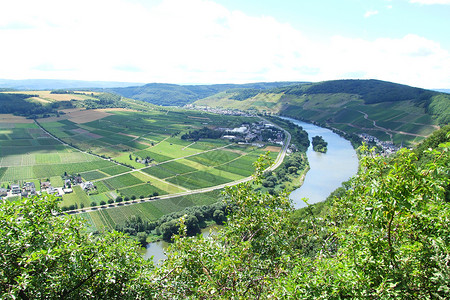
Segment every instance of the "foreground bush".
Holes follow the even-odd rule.
[[[435,149],[421,154],[419,161],[414,151],[403,150],[391,158],[383,158],[366,151],[361,161],[360,174],[348,182],[326,208],[314,215],[309,207],[301,220],[292,217],[293,209],[287,195],[261,194],[255,190],[255,184],[260,184],[265,161],[259,159],[254,183],[245,183],[227,190],[226,203],[232,203],[233,208],[223,229],[211,238],[185,237],[187,219],[180,217],[180,234],[175,236],[166,261],[157,269],[137,255],[136,244],[121,234],[114,232],[95,237],[84,233],[82,224],[74,218],[56,217],[57,201],[51,197],[28,199],[16,202],[3,201],[0,207],[0,286],[1,298],[54,298],[75,299],[94,298],[117,299],[254,299],[262,298],[290,299],[338,299],[342,298],[371,299],[446,299],[450,292],[450,205],[448,201],[450,178],[450,143],[446,142]]]

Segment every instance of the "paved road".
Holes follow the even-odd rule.
[[[77,214],[86,212],[90,212],[124,206],[153,201],[159,199],[168,199],[183,196],[195,194],[208,192],[224,188],[228,186],[232,186],[247,182],[253,179],[253,175],[245,178],[231,182],[211,187],[194,190],[172,194],[165,195],[154,197],[125,201],[119,203],[115,203],[98,206],[67,211],[64,213],[71,214]],[[273,164],[265,170],[265,172],[274,170],[280,166],[286,156],[287,150],[291,140],[291,134],[287,131],[277,125],[270,122],[264,118],[260,117],[264,121],[272,124],[277,128],[284,131],[285,135],[285,139],[281,150],[278,155]],[[228,146],[221,147],[219,148],[224,148]]]

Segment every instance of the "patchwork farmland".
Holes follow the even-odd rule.
[[[256,122],[256,118],[237,116],[229,116],[177,109],[151,110],[143,112],[126,109],[109,109],[93,110],[69,109],[58,117],[45,118],[34,121],[15,117],[0,119],[0,185],[5,188],[15,184],[22,185],[26,182],[34,182],[38,193],[44,181],[55,188],[64,185],[60,206],[65,209],[102,206],[118,201],[154,197],[161,195],[182,193],[232,182],[249,176],[253,171],[253,164],[260,155],[267,152],[263,147],[249,144],[239,145],[224,139],[202,139],[195,141],[180,138],[184,133],[205,127],[214,128],[233,128],[245,123]],[[103,224],[115,224],[114,216],[131,216],[129,210],[142,209],[157,209],[148,215],[150,219],[190,205],[173,205],[176,198],[158,200],[155,204],[143,203],[101,211],[85,213],[84,217],[97,228],[101,227],[99,221]],[[217,197],[206,200],[199,194],[190,198],[192,204],[217,202]],[[277,156],[276,151],[269,154],[273,159]],[[204,199],[198,201],[191,199]]]

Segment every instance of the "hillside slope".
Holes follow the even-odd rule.
[[[236,100],[239,93],[223,92],[195,102],[194,104],[200,106],[219,107],[233,109],[251,110],[282,115],[318,123],[350,133],[367,133],[385,141],[391,141],[397,144],[403,143],[409,145],[419,142],[429,135],[442,124],[447,124],[450,120],[450,95],[394,83],[376,80],[336,80],[270,89],[240,100]]]
[[[239,84],[227,84],[205,85],[183,85],[159,83],[152,83],[140,86],[107,89],[110,91],[118,94],[122,96],[152,103],[152,104],[168,106],[182,106],[193,102],[199,99],[205,98],[223,91],[230,90],[234,90],[236,93],[241,92],[250,92],[251,95],[258,93],[263,90],[300,84],[300,82],[259,82],[261,83]]]

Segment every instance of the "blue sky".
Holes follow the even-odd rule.
[[[317,81],[348,78],[373,78],[428,88],[450,88],[450,0],[316,0],[312,1],[254,0],[75,0],[16,0],[1,2],[0,7],[0,37],[3,45],[0,51],[0,78],[11,79],[39,78],[184,83],[239,83],[261,81]]]
[[[406,0],[345,0],[341,1],[325,0],[304,1],[294,0],[283,1],[265,0],[248,0],[244,1],[234,0],[221,0],[216,2],[229,8],[241,10],[255,16],[272,16],[281,22],[286,22],[311,37],[328,38],[334,35],[344,35],[349,37],[370,39],[381,38],[399,38],[412,33],[441,42],[446,48],[450,48],[450,1],[439,1],[448,5],[424,5],[428,1],[413,3]]]

